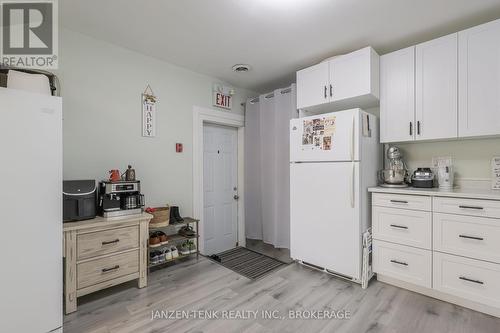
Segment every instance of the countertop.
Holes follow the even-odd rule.
[[[438,188],[415,188],[411,187],[405,188],[387,188],[378,186],[376,187],[372,187],[368,189],[369,192],[380,193],[406,194],[432,196],[447,197],[468,198],[479,199],[496,200],[500,200],[500,190],[484,189],[475,189],[455,188],[451,190],[441,190]]]
[[[144,213],[140,213],[142,214],[129,215],[117,217],[110,218],[106,218],[98,216],[96,218],[87,220],[71,222],[67,222],[63,223],[63,231],[77,230],[79,229],[86,228],[99,227],[105,224],[108,225],[116,224],[120,223],[136,221],[149,220],[153,218],[152,214]]]

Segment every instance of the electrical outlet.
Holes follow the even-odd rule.
[[[452,158],[451,156],[447,156],[445,157],[433,157],[432,160],[432,167],[435,169],[446,166],[452,166]]]

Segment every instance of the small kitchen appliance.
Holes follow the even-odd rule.
[[[449,190],[453,188],[454,177],[453,168],[450,164],[449,166],[440,166],[437,171],[438,180],[439,186],[439,188],[445,190]]]
[[[63,222],[77,221],[82,220],[95,218],[96,214],[97,195],[96,180],[65,180],[63,183]]]
[[[140,181],[101,181],[99,184],[99,214],[104,217],[112,217],[137,214],[142,213],[144,205],[144,195],[140,193]]]
[[[431,188],[433,187],[434,179],[434,174],[431,170],[430,168],[417,168],[414,172],[411,179],[412,186],[416,188]]]
[[[386,153],[387,158],[389,161],[389,167],[385,169],[379,171],[378,175],[380,186],[385,187],[407,187],[408,185],[406,181],[408,177],[408,170],[404,161],[402,158],[402,154],[398,147],[394,146],[390,146]]]

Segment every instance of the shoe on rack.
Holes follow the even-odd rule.
[[[189,247],[190,253],[195,253],[197,252],[197,248],[194,242],[195,241],[189,240],[187,242]]]
[[[174,259],[178,257],[179,257],[179,253],[176,247],[177,246],[172,246],[170,249],[172,255],[172,259]]]
[[[163,251],[164,256],[166,261],[168,261],[172,260],[172,254],[170,249],[169,248],[165,248]]]
[[[161,231],[157,231],[157,235],[159,238],[161,246],[162,245],[164,245],[168,244],[168,239],[167,235],[163,232]]]
[[[195,233],[192,227],[190,226],[185,226],[181,228],[180,228],[178,232],[178,234],[186,237],[194,237],[195,235]]]
[[[152,253],[151,251],[149,255],[150,257],[150,261],[149,261],[151,265],[154,265],[159,263],[159,259],[158,255],[156,251],[152,251]]]
[[[157,232],[154,232],[150,234],[149,241],[149,246],[153,248],[156,247],[161,246],[161,243],[160,238]]]
[[[180,215],[179,211],[179,207],[177,206],[171,206],[170,209],[170,219],[178,223],[183,222],[184,220]]]
[[[191,253],[188,241],[186,241],[178,248],[178,252],[182,255],[187,255]]]

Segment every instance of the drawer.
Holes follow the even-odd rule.
[[[442,252],[496,262],[500,264],[500,220],[479,217],[434,213],[434,222],[433,226],[434,234],[433,241],[434,249]]]
[[[392,208],[372,206],[372,222],[373,238],[379,240],[387,241],[421,248],[431,250],[432,216],[430,212],[398,209]]]
[[[374,272],[404,281],[413,284],[431,288],[432,284],[432,252],[428,250],[419,249],[407,246],[374,240],[373,245],[373,264]]]
[[[397,208],[402,208],[416,210],[431,211],[431,197],[425,196],[406,195],[394,194],[376,193],[372,193],[372,205],[379,206]]]
[[[132,227],[127,227],[108,230],[83,234],[77,236],[77,260],[85,259],[111,253],[118,252],[139,247],[139,230],[138,226],[130,226]]]
[[[139,250],[133,250],[133,251],[102,258],[88,261],[77,264],[77,289],[83,288],[130,274],[135,273],[139,271]]]
[[[434,252],[434,274],[433,279],[434,289],[494,307],[500,307],[500,265],[482,261],[446,254]]]
[[[475,216],[485,217],[500,218],[500,201],[487,200],[469,199],[451,198],[435,197],[433,202],[434,206],[434,212],[456,214]]]

